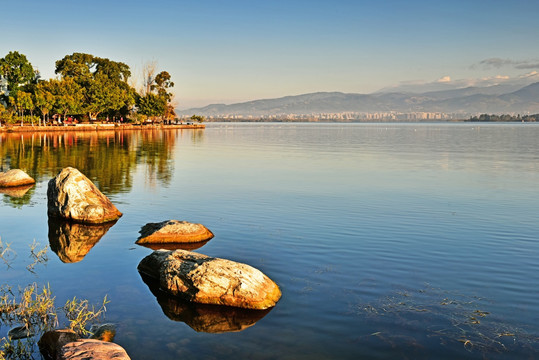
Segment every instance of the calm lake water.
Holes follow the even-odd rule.
[[[58,306],[74,296],[97,304],[108,295],[106,321],[117,324],[116,342],[125,348],[132,359],[177,359],[186,355],[201,359],[458,359],[519,359],[539,357],[539,125],[529,124],[244,124],[210,123],[205,130],[184,130],[49,134],[0,134],[0,154],[2,169],[21,168],[37,179],[36,185],[24,194],[0,194],[0,238],[17,253],[9,268],[0,262],[0,284],[25,285],[32,283],[50,284]],[[246,263],[263,271],[281,287],[283,295],[276,307],[267,312],[192,306],[160,294],[140,277],[136,265],[153,250],[134,244],[143,224],[171,219],[203,223],[217,236],[195,251]],[[84,228],[63,228],[47,221],[46,183],[67,165],[85,172],[125,215],[115,224],[83,237]],[[34,242],[50,247],[47,262],[28,271],[30,246]],[[0,324],[0,339],[10,328]]]

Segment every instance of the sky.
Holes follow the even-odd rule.
[[[231,103],[324,91],[337,91],[351,93],[370,93],[385,89],[395,89],[426,86],[483,86],[526,79],[539,81],[539,1],[533,0],[454,0],[450,1],[338,0],[197,0],[130,0],[86,1],[64,0],[0,0],[0,58],[10,51],[22,52],[45,79],[55,77],[55,61],[75,52],[83,52],[129,64],[135,79],[140,77],[144,64],[156,61],[158,70],[168,71],[171,75],[178,109],[183,109],[217,103]]]

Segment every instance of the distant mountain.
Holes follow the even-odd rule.
[[[336,113],[349,112],[368,113],[393,111],[406,113],[415,112],[474,113],[510,113],[514,112],[523,113],[539,113],[539,82],[520,88],[502,85],[483,87],[471,87],[433,91],[421,93],[393,92],[385,92],[369,94],[361,94],[334,92],[321,92],[271,99],[265,99],[227,105],[223,104],[215,104],[200,108],[194,108],[178,112],[183,115],[189,115],[196,114],[208,116],[229,116],[236,115],[257,117],[261,116],[295,114],[300,115],[326,113]]]

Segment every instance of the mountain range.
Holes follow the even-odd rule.
[[[490,114],[509,113],[539,113],[539,81],[523,87],[515,88],[514,86],[496,85],[485,87],[470,87],[417,93],[402,91],[390,91],[367,94],[332,92],[321,92],[271,99],[264,99],[232,104],[214,104],[203,107],[179,111],[179,115],[190,115],[195,114],[213,117],[226,116],[251,116],[255,117],[291,114],[302,115],[311,114],[353,112],[362,113],[385,112],[392,111],[404,113],[419,112],[434,112],[468,114],[486,113]]]

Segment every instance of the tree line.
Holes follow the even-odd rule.
[[[516,115],[502,114],[481,114],[479,115],[470,117],[468,121],[477,122],[536,122],[539,118],[539,114],[529,115],[525,115],[521,116],[520,114]]]
[[[73,53],[55,62],[55,72],[58,76],[54,79],[44,80],[24,55],[16,51],[12,51],[0,60],[0,121],[6,123],[27,122],[45,124],[54,121],[58,123],[71,118],[80,121],[110,120],[141,121],[167,121],[175,119],[173,95],[170,91],[174,84],[169,73],[165,71],[157,72],[155,63],[147,64],[143,70],[143,86],[138,90],[130,83],[131,71],[127,64],[83,53]]]

